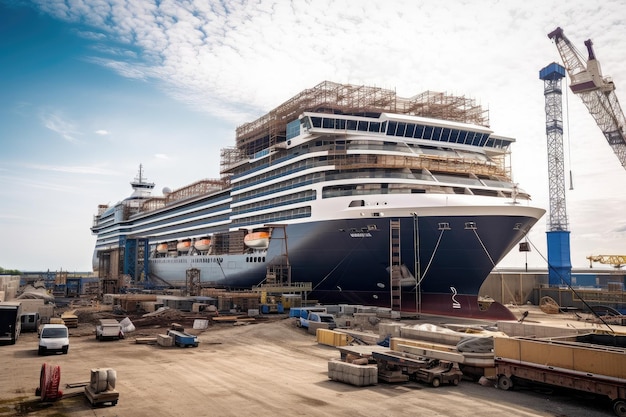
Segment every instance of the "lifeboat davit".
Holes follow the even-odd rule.
[[[194,243],[194,248],[199,251],[205,251],[209,250],[211,244],[211,240],[208,238],[203,238],[196,240]]]
[[[184,252],[188,251],[190,249],[191,245],[191,241],[189,240],[184,240],[179,242],[178,242],[176,247],[177,249],[177,251]]]
[[[252,232],[254,233],[249,233],[244,237],[244,241],[245,245],[252,248],[263,249],[267,248],[269,244],[269,240],[270,234],[269,232]]]
[[[157,245],[156,249],[158,253],[163,254],[168,252],[168,247],[167,243],[161,243]]]

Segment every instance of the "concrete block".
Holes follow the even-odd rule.
[[[345,362],[335,359],[328,362],[328,374],[330,379],[340,382],[344,382],[356,386],[364,386],[377,384],[378,381],[377,376],[378,369],[377,365],[358,365]]]
[[[379,335],[381,339],[385,339],[387,336],[392,337],[400,337],[401,329],[404,325],[402,323],[388,322],[381,322],[379,325]]]
[[[163,334],[159,334],[158,336],[157,334],[157,344],[160,346],[166,347],[170,347],[174,346],[174,338],[168,335]]]

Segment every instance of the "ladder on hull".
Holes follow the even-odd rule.
[[[389,271],[390,275],[391,307],[391,311],[400,311],[402,304],[402,292],[401,281],[402,277],[401,268],[401,258],[400,219],[392,219],[390,222],[390,266]]]

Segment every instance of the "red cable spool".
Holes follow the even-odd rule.
[[[36,395],[40,395],[42,401],[55,401],[61,398],[63,394],[59,389],[60,383],[61,371],[59,365],[51,365],[44,363],[41,368],[40,375],[40,384],[36,391]]]

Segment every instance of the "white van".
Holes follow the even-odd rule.
[[[124,335],[121,324],[117,320],[113,319],[100,319],[96,327],[96,339],[100,341],[107,339],[123,339]]]
[[[67,327],[62,324],[45,324],[40,328],[38,354],[41,355],[51,352],[61,352],[64,354],[68,354],[69,344],[69,332]]]

